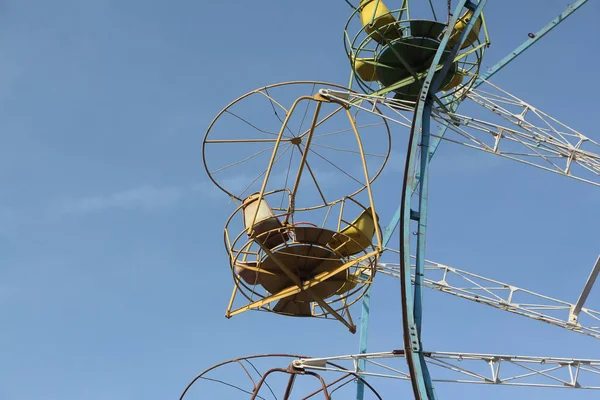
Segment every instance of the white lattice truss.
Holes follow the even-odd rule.
[[[432,118],[439,123],[447,126],[447,132],[441,137],[432,132],[431,136],[436,138],[494,154],[595,185],[600,187],[600,144],[564,124],[531,105],[487,81],[483,81],[485,90],[479,89],[465,90],[455,98],[455,105],[460,99],[468,106],[475,104],[487,110],[488,121],[452,112],[452,105],[446,108],[438,107],[434,108]],[[371,112],[403,126],[410,127],[412,122],[411,118],[415,103],[381,96],[326,90],[319,92],[325,97],[342,104]]]
[[[433,381],[461,383],[560,388],[600,389],[600,360],[518,356],[485,354],[439,352],[425,352],[425,356]],[[292,364],[297,368],[312,370],[344,372],[349,370],[367,377],[392,378],[404,380],[411,379],[404,361],[404,351],[398,350],[391,352],[360,354],[321,358],[298,359]],[[365,360],[367,367],[362,373],[359,368],[359,360]],[[337,368],[326,364],[326,362],[333,362],[342,368]]]
[[[424,285],[429,288],[482,304],[547,323],[592,337],[600,339],[600,312],[583,307],[575,313],[576,305],[571,303],[544,295],[506,283],[491,279],[449,266],[426,260],[425,268]],[[399,264],[385,263],[379,263],[376,271],[400,279],[400,271]],[[397,251],[388,248],[387,251]],[[414,273],[412,277],[414,283]]]

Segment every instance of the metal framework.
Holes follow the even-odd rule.
[[[438,109],[435,110],[435,119],[447,125],[455,135],[445,135],[442,139],[498,155],[552,172],[563,175],[595,185],[600,187],[600,144],[548,115],[540,110],[486,80],[480,80],[485,83],[485,89],[472,90],[463,94],[465,98],[495,114],[502,123],[496,123]]]
[[[600,360],[541,357],[445,352],[424,352],[423,355],[431,369],[432,381],[437,382],[481,384],[557,388],[586,389],[600,390]],[[405,353],[402,349],[389,352],[359,354],[319,358],[298,359],[293,363],[295,367],[307,370],[346,372],[352,371],[364,377],[390,378],[410,381],[412,375],[407,371],[403,360]],[[369,365],[368,372],[358,366],[361,361]],[[338,369],[327,364],[333,362],[343,367]]]
[[[412,194],[420,187],[419,196],[423,197],[421,181],[427,176],[428,164],[441,140],[445,140],[498,155],[595,185],[600,185],[600,147],[598,143],[549,116],[531,105],[491,84],[487,80],[584,4],[588,0],[581,0],[570,6],[558,17],[551,21],[513,52],[490,69],[476,81],[475,88],[484,83],[495,92],[473,89],[459,94],[446,108],[434,107],[432,118],[441,124],[437,133],[430,135],[430,141],[422,141],[422,147],[427,146],[427,157],[421,157],[421,168],[412,170],[412,179],[403,192]],[[407,114],[415,112],[418,106],[412,102],[392,99],[379,95],[336,93],[329,91],[326,95],[350,106],[374,112],[376,106],[389,112],[380,114],[392,122],[409,128],[412,124]],[[460,100],[468,99],[494,113],[505,124],[486,122],[456,113]],[[370,305],[370,291],[363,298],[361,325],[360,353],[366,352],[367,346],[368,317]],[[538,318],[579,332],[594,335],[597,329],[545,315]],[[383,244],[387,245],[402,216],[400,208],[393,217],[385,231]],[[569,303],[537,295],[558,304],[541,306],[546,310],[563,310]],[[538,310],[521,306],[515,312],[534,317]],[[359,383],[357,399],[363,399]],[[413,213],[409,217],[422,217],[423,213]],[[594,319],[598,316],[592,311],[589,315]],[[446,135],[448,128],[454,135]]]
[[[296,209],[307,210],[329,206],[306,159],[315,128],[341,110],[345,111],[360,145],[358,130],[349,109],[363,110],[397,124],[410,128],[401,204],[381,238],[377,227],[378,247],[377,256],[388,243],[396,227],[400,227],[399,263],[377,264],[377,271],[400,279],[404,348],[387,353],[366,354],[370,295],[369,287],[362,299],[360,354],[325,358],[300,358],[293,362],[292,369],[276,369],[272,371],[290,374],[289,389],[299,371],[316,370],[343,372],[357,378],[357,399],[362,400],[365,386],[363,377],[372,376],[410,380],[416,400],[434,400],[436,396],[432,381],[525,386],[600,389],[600,381],[594,383],[593,378],[600,374],[600,360],[592,360],[424,351],[421,339],[422,291],[425,287],[548,323],[600,339],[600,313],[586,308],[584,304],[600,270],[600,257],[592,272],[577,303],[573,304],[454,268],[425,260],[428,205],[428,186],[429,164],[441,140],[494,154],[595,185],[600,186],[600,144],[558,121],[529,104],[490,83],[488,79],[588,1],[577,1],[484,74],[479,73],[482,52],[488,43],[483,12],[487,0],[458,0],[453,14],[449,1],[447,27],[456,27],[459,20],[464,24],[457,41],[451,38],[456,30],[446,29],[437,38],[439,45],[427,71],[417,73],[398,55],[411,77],[363,95],[335,85],[297,100],[316,100],[318,104],[311,126],[306,132],[295,135],[286,125],[294,107],[288,110],[272,98],[265,87],[240,98],[255,94],[268,98],[274,113],[282,124],[278,134],[258,129],[260,133],[277,137],[242,139],[205,139],[204,146],[225,143],[266,143],[274,146],[267,169],[259,172],[249,186],[263,179],[258,193],[259,201],[265,195],[272,166],[284,154],[278,155],[277,149],[281,142],[290,147],[297,146],[302,159],[293,192],[297,191],[303,167],[306,167],[325,204]],[[478,54],[470,69],[463,70],[469,82],[460,90],[443,93],[439,91],[453,64],[474,52]],[[215,183],[233,198],[241,200],[247,186],[239,194],[226,188],[213,176],[266,152],[261,151],[210,171],[205,159],[206,169]],[[494,121],[468,117],[457,112],[459,105],[467,100],[489,111]],[[483,21],[486,41],[459,55],[459,50],[479,21]],[[386,96],[407,84],[423,83],[415,102]],[[318,120],[321,103],[332,101],[340,107],[322,120]],[[277,263],[300,291],[311,291],[281,263]],[[369,175],[366,169],[366,155],[361,146],[360,151],[365,172],[365,186],[372,206]],[[357,60],[354,47],[361,49],[365,43],[356,43],[358,36],[351,41],[350,58],[355,69]],[[347,322],[325,303],[320,306],[346,324],[353,331],[354,325],[351,319]],[[391,364],[399,358],[405,359],[407,372]],[[408,2],[404,0],[398,19],[405,13],[410,20]],[[255,129],[254,125],[227,110],[236,100],[225,111]],[[431,123],[439,123],[437,133],[431,133]],[[349,367],[334,365],[331,361],[351,363]],[[285,122],[277,114],[278,108],[285,112]],[[270,249],[260,246],[265,255],[272,256]],[[300,147],[306,134],[308,138],[303,152]],[[470,17],[462,21],[465,9],[469,9]],[[386,45],[391,45],[391,40],[382,35]],[[374,15],[381,1],[375,0]],[[327,386],[323,385],[323,391],[327,397]],[[416,240],[410,239],[416,229]],[[367,364],[375,370],[367,371]]]
[[[292,183],[288,180],[304,171],[308,179],[294,183],[294,192],[306,190],[308,185],[318,194],[313,202],[294,202],[294,211],[309,210],[332,205],[347,197],[352,197],[366,189],[367,182],[361,182],[361,176],[347,173],[348,163],[339,166],[339,154],[347,154],[352,161],[363,162],[360,149],[331,143],[329,139],[334,135],[351,143],[356,143],[354,128],[362,130],[377,129],[381,145],[377,149],[377,154],[367,152],[363,154],[369,165],[370,183],[378,178],[387,163],[391,145],[391,135],[387,121],[368,112],[354,114],[350,121],[344,105],[323,105],[325,99],[319,97],[318,90],[323,88],[347,91],[344,86],[318,81],[288,81],[264,86],[249,92],[232,101],[217,114],[207,129],[203,142],[202,156],[204,167],[210,180],[232,200],[239,204],[251,193],[261,191],[268,175],[274,175],[269,183],[278,185],[269,185],[265,190],[275,190]],[[334,174],[347,188],[341,193],[332,193],[325,190],[322,174]],[[261,119],[257,118],[256,114],[247,112],[244,106],[248,108],[259,108],[265,110]],[[344,124],[344,129],[332,132],[328,127],[332,124]],[[289,171],[284,181],[277,171],[283,168]],[[311,109],[316,120],[312,121],[308,114]],[[316,112],[316,106],[323,108],[322,112]],[[357,124],[353,129],[354,120]]]
[[[429,135],[434,138],[493,154],[600,187],[600,143],[588,137],[486,80],[481,80],[489,90],[476,89],[465,92],[462,96],[489,111],[491,116],[497,118],[497,123],[471,117],[439,108],[434,108],[432,118],[450,131],[442,135],[438,133]],[[366,110],[375,105],[389,111],[381,116],[402,126],[410,126],[407,113],[414,110],[414,105],[408,102],[378,96],[326,91],[327,96],[350,105]]]
[[[580,140],[573,144],[567,140],[559,140],[555,142],[549,140],[543,140],[544,146],[560,144],[562,148],[553,154],[551,148],[549,158],[561,154],[568,153],[566,164],[563,169],[551,161],[552,168],[532,163],[526,159],[531,156],[527,153],[520,159],[509,153],[503,154],[498,152],[500,140],[513,133],[513,130],[506,131],[498,130],[490,134],[493,138],[497,138],[494,142],[495,146],[490,147],[480,146],[482,150],[492,150],[491,152],[544,168],[552,171],[574,177],[570,167],[573,162],[579,162],[580,158],[576,157],[584,141]],[[475,83],[474,88],[478,87],[484,81],[502,69],[587,2],[587,0],[577,0],[558,16],[543,27],[513,51],[480,76]],[[426,141],[427,150],[423,163],[426,167],[444,136],[448,128],[456,124],[456,118],[441,119],[442,124],[438,130],[437,134],[432,137],[430,142]],[[363,299],[359,349],[360,353],[366,353],[370,305],[370,288]],[[393,120],[401,125],[408,126],[408,119],[398,111],[411,111],[415,107],[407,102],[399,102],[390,108],[398,115]],[[402,208],[402,204],[392,218],[384,233],[384,245],[387,245],[393,232],[401,221]],[[527,147],[532,143],[527,140],[534,138],[533,144],[536,148],[541,143],[529,129],[523,137],[514,141],[520,142]],[[445,110],[450,114],[455,113],[460,103],[460,97],[455,97]],[[409,185],[411,192],[409,196],[415,191],[422,177],[426,177],[426,175],[415,175]],[[593,157],[589,161],[585,158],[590,156],[584,153],[582,159],[585,168],[592,166],[592,173],[594,169],[594,162],[598,160]],[[363,385],[359,382],[357,386],[357,400],[363,400]],[[347,98],[348,103],[359,107],[363,107],[361,100]],[[523,118],[531,107],[526,104],[520,104],[525,109],[518,115]],[[547,139],[548,135],[548,129],[537,131],[541,138]],[[379,97],[373,104],[391,102],[383,97]],[[366,366],[363,359],[359,363],[359,370],[364,371]],[[532,152],[541,159],[548,161],[539,151]],[[581,179],[590,183],[595,183],[582,177]],[[470,147],[478,148],[471,143]],[[408,190],[405,186],[405,197]],[[406,277],[404,277],[404,285],[406,285]],[[424,84],[424,87],[428,85],[429,81]]]
[[[460,0],[453,15],[448,22],[448,26],[455,26],[462,10],[467,5],[474,13],[452,48],[437,77],[435,75],[436,69],[449,42],[453,30],[447,29],[442,38],[423,83],[415,107],[412,122],[405,168],[400,213],[400,261],[402,312],[404,348],[415,399],[435,399],[435,394],[425,358],[421,341],[422,317],[422,280],[424,264],[427,222],[430,130],[430,119],[433,107],[435,94],[449,70],[456,55],[481,14],[487,0],[480,0],[476,5],[465,0]],[[417,235],[415,269],[414,294],[411,286],[411,273],[410,269],[411,253],[411,223],[414,219],[417,223]],[[418,195],[413,199],[413,182],[417,170],[420,178]]]

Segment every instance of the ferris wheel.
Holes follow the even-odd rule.
[[[228,318],[247,312],[271,312],[274,318],[299,317],[336,320],[353,333],[358,332],[353,310],[362,303],[359,353],[345,356],[315,357],[280,355],[242,357],[208,369],[191,383],[207,379],[220,368],[239,367],[246,385],[233,384],[236,374],[218,373],[220,383],[253,400],[268,391],[276,397],[277,389],[287,399],[294,390],[294,382],[307,374],[318,383],[310,391],[302,384],[302,398],[318,397],[333,398],[352,386],[357,398],[382,398],[371,378],[384,377],[411,381],[415,399],[435,399],[434,381],[512,385],[600,389],[600,360],[428,351],[422,340],[423,287],[545,322],[585,335],[600,338],[600,313],[584,306],[600,269],[599,257],[575,305],[503,282],[425,259],[429,189],[429,165],[442,141],[489,153],[600,187],[600,144],[491,82],[491,77],[588,1],[577,1],[492,68],[482,72],[482,60],[490,42],[484,11],[486,0],[449,2],[431,7],[430,18],[411,18],[415,11],[408,1],[360,0],[344,28],[344,43],[351,70],[349,87],[324,82],[296,81],[263,86],[240,97],[225,107],[210,124],[203,143],[203,163],[210,179],[235,205],[225,223],[224,241],[232,282],[232,294],[225,313]],[[371,284],[381,276],[391,276],[400,280],[403,333],[402,350],[368,354],[366,344]],[[383,228],[373,187],[385,171],[391,152],[409,130],[400,206]],[[399,248],[390,248],[389,242],[397,227],[401,238]],[[461,103],[479,111],[475,115],[458,113]],[[523,369],[505,376],[501,364]],[[259,371],[254,362],[281,363]],[[516,299],[524,293],[536,300],[526,304]],[[274,375],[283,376],[282,382],[267,384]],[[382,262],[382,257],[396,258],[398,262]],[[455,376],[435,375],[441,370]],[[527,381],[533,377],[548,381]]]

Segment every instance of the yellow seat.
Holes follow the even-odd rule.
[[[246,228],[248,235],[256,241],[261,243],[268,248],[271,249],[287,241],[289,237],[281,222],[273,212],[264,197],[259,200],[259,193],[254,193],[243,200],[242,206],[245,230]]]
[[[365,210],[348,226],[339,232],[341,235],[334,236],[329,243],[329,246],[337,252],[345,256],[353,255],[363,251],[372,244],[372,239],[375,233],[375,224],[377,223],[373,218],[373,213],[371,207],[370,207]]]
[[[401,33],[397,26],[395,17],[390,12],[390,11],[381,0],[361,0],[360,5],[362,8],[360,12],[361,22],[365,28],[365,32],[371,36],[376,41],[381,44],[386,44],[386,39],[390,41],[401,37]]]
[[[258,282],[259,271],[250,268],[257,268],[257,262],[253,261],[252,262],[240,261],[236,261],[234,264],[234,269],[236,274],[246,283],[250,285],[256,285]]]
[[[374,62],[375,62],[374,58],[353,58],[355,72],[362,80],[366,82],[370,82],[378,80],[375,66]]]
[[[362,284],[366,283],[371,276],[371,270],[368,268],[359,268],[355,272],[347,274],[345,281],[341,288],[335,293],[338,295],[343,295],[355,289],[358,284]]]
[[[466,27],[470,20],[474,11],[468,10],[460,17],[455,25],[454,30],[450,39],[449,44],[451,46],[458,42],[463,31]],[[461,47],[461,50],[466,48],[472,45],[477,39],[482,25],[482,21],[481,16],[475,23],[472,29],[467,36],[464,43]]]
[[[457,73],[453,75],[451,80],[448,82],[449,83],[440,90],[444,91],[449,91],[455,88],[461,84],[462,84],[464,76],[464,74],[459,71]]]
[[[319,247],[306,243],[301,243],[296,245],[280,248],[273,253],[272,257],[266,257],[261,264],[261,270],[265,272],[258,275],[258,282],[269,293],[276,294],[285,289],[297,287],[294,282],[279,266],[274,259],[285,265],[302,283],[324,272],[330,272],[344,264],[331,249]],[[316,300],[304,290],[290,296],[280,299],[272,310],[277,313],[296,316],[312,316],[311,303]],[[311,292],[316,298],[324,300],[336,294],[345,283],[347,271],[345,270],[327,278],[311,287]],[[317,230],[323,229],[310,227],[304,229]],[[324,234],[322,238],[331,237],[331,235]]]
[[[362,271],[358,271],[356,272],[348,275],[346,279],[346,280],[342,286],[336,293],[337,295],[341,295],[346,293],[354,289],[360,281],[360,275]]]

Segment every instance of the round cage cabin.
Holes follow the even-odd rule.
[[[337,319],[354,332],[355,326],[348,308],[361,298],[372,281],[382,249],[382,235],[371,186],[387,162],[391,140],[387,123],[383,118],[369,112],[351,111],[346,105],[330,101],[319,94],[322,89],[340,87],[316,82],[292,83],[258,89],[232,103],[213,120],[205,139],[205,164],[211,178],[238,205],[225,224],[224,238],[234,285],[226,316],[231,317],[246,311],[259,310],[290,316]],[[263,106],[279,108],[273,127],[265,127],[240,115],[236,108],[255,110],[247,104],[257,98]],[[230,149],[211,159],[209,149],[215,146]],[[229,121],[240,122],[240,130],[233,130]],[[377,129],[377,133],[366,136],[370,128]],[[239,174],[231,171],[240,166]]]
[[[432,65],[432,62],[447,29],[447,24],[435,20],[411,19],[407,0],[400,9],[390,10],[381,0],[363,0],[348,21],[345,30],[345,48],[353,71],[350,87],[354,81],[366,93],[383,94],[392,93],[397,100],[416,101],[424,79]],[[484,50],[489,43],[485,21],[482,14],[474,24],[453,60],[449,71],[444,76],[438,90],[440,98],[455,94],[458,90],[470,87],[478,73]],[[443,64],[450,55],[451,49],[458,41],[473,15],[473,11],[466,9],[453,26],[449,42],[440,59],[434,76],[440,75]]]

